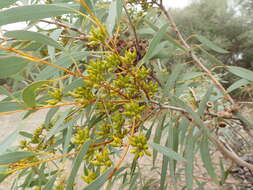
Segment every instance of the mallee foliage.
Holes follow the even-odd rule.
[[[0,156],[0,164],[1,168],[0,181],[9,180],[8,176],[16,174],[10,189],[46,189],[64,190],[79,189],[80,184],[76,184],[76,178],[82,178],[84,190],[111,189],[151,189],[184,188],[191,189],[203,186],[203,181],[195,176],[195,159],[199,152],[205,171],[213,184],[222,186],[226,181],[228,165],[224,164],[225,157],[220,162],[220,168],[212,163],[212,152],[218,150],[235,163],[253,170],[253,166],[244,161],[234,152],[226,147],[220,139],[220,130],[225,127],[229,130],[235,130],[233,124],[237,123],[236,128],[245,130],[248,138],[252,138],[253,125],[240,112],[240,106],[228,94],[219,81],[219,75],[205,65],[205,60],[197,58],[205,52],[209,60],[242,78],[230,87],[234,90],[253,82],[251,71],[237,67],[225,67],[211,52],[219,54],[229,52],[200,35],[195,35],[200,45],[188,44],[177,27],[169,11],[165,9],[162,1],[128,1],[118,0],[110,1],[86,0],[72,1],[68,0],[20,1],[0,1],[0,26],[25,20],[27,26],[26,30],[6,31],[1,39],[0,50],[0,78],[9,80],[12,85],[13,93],[3,85],[0,90],[5,97],[0,103],[0,116],[21,112],[24,118],[41,109],[48,109],[45,122],[32,131],[17,131],[2,141],[4,150]],[[156,177],[144,176],[143,160],[148,157],[153,160],[147,167],[159,173]],[[17,147],[6,148],[17,135],[24,136]],[[70,161],[72,165],[70,173],[65,171],[65,163]],[[131,159],[131,166],[125,163],[126,158]],[[175,38],[169,34],[176,30]],[[181,175],[186,179],[182,186]],[[173,182],[171,187],[168,182],[169,177]],[[188,65],[189,60],[195,65]],[[162,163],[156,160],[162,159]]]

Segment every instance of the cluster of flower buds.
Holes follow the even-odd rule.
[[[54,105],[61,101],[63,96],[62,91],[61,89],[55,88],[53,90],[48,92],[49,96],[51,99],[46,102],[49,104]]]
[[[137,136],[134,136],[130,138],[130,144],[132,145],[133,149],[131,151],[132,154],[136,154],[135,155],[134,159],[136,160],[140,158],[141,157],[142,157],[146,154],[147,156],[151,156],[151,154],[148,150],[147,139],[145,135],[141,133]]]

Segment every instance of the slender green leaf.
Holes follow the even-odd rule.
[[[0,165],[3,165],[17,162],[18,161],[29,157],[37,155],[37,153],[31,152],[24,152],[19,151],[15,152],[7,153],[0,155]]]
[[[27,106],[32,107],[36,106],[36,89],[49,82],[47,81],[37,81],[39,82],[35,82],[28,86],[23,90],[22,96],[23,100],[26,104]]]
[[[1,102],[0,105],[0,113],[3,112],[8,112],[10,111],[21,110],[25,108],[19,104],[15,102]]]
[[[73,90],[74,89],[80,87],[84,85],[84,81],[82,78],[80,79],[75,80],[68,85],[64,88],[63,93],[66,93]]]
[[[195,35],[195,36],[201,43],[205,45],[212,50],[217,52],[220,53],[224,54],[226,53],[230,53],[226,50],[225,50],[222,48],[218,46],[209,40],[205,37],[200,35]]]
[[[213,55],[211,54],[203,48],[199,46],[197,47],[203,52],[206,57],[213,65],[224,66],[226,65],[218,59]]]
[[[106,24],[108,31],[109,34],[112,35],[113,29],[114,29],[117,17],[117,1],[112,1],[110,6],[109,9],[109,15],[108,15]]]
[[[181,49],[182,50],[186,51],[186,49],[179,43],[173,38],[169,35],[167,34],[165,37],[165,39],[169,41],[171,44],[177,48]],[[147,20],[144,20],[146,24],[147,22],[148,26],[156,32],[160,30],[159,29],[158,27]]]
[[[240,67],[233,66],[229,66],[227,67],[229,71],[236,75],[240,77],[248,80],[253,82],[253,71],[251,71],[247,69]]]
[[[164,155],[172,159],[179,161],[186,161],[186,159],[176,152],[171,149],[168,148],[152,142],[148,143],[151,147]]]
[[[67,114],[63,114],[62,117],[64,118],[59,119],[51,130],[48,132],[47,137],[48,139],[52,137],[52,136],[65,129],[71,126],[73,127],[81,116],[81,114],[79,114],[75,116],[70,120],[66,122],[63,123],[64,119],[65,119],[68,114],[67,112]],[[65,117],[63,117],[64,115]]]
[[[200,127],[205,128],[204,125],[203,121],[202,121],[197,113],[193,111],[191,107],[190,107],[181,100],[175,97],[173,97],[173,102],[177,104],[176,105],[186,110],[192,117],[193,118],[195,123]]]
[[[23,58],[15,56],[11,56],[7,57],[3,56],[1,57],[0,58],[0,78],[6,77],[10,77],[10,76],[18,73],[22,71],[27,65],[27,64],[29,61]]]
[[[10,174],[11,176],[11,174],[3,172],[0,172],[0,183],[4,181]]]
[[[29,133],[25,131],[20,131],[19,134],[24,137],[32,139],[33,135],[32,133]]]
[[[180,75],[178,80],[180,80],[184,81],[193,79],[199,77],[203,76],[205,73],[201,72],[189,72],[185,73],[181,75]]]
[[[250,81],[249,81],[245,79],[241,79],[237,81],[230,86],[227,90],[227,92],[231,92],[239,88],[248,84],[250,84]]]
[[[242,121],[246,128],[247,127],[248,129],[252,129],[253,131],[253,123],[239,112],[237,112],[239,111],[235,112],[235,115]]]
[[[58,42],[47,36],[43,34],[36,32],[29,31],[23,30],[17,30],[15,31],[11,31],[7,32],[4,34],[5,36],[10,38],[14,38],[18,40],[26,40],[33,41],[46,45],[52,46],[56,48],[63,49],[63,48]]]
[[[200,117],[201,115],[201,118],[204,114],[204,110],[205,112],[206,105],[210,98],[213,88],[211,86],[211,89],[210,87],[205,95],[202,99],[199,105],[198,113]]]
[[[53,175],[53,176],[47,183],[43,189],[44,190],[52,190],[55,188],[53,187],[57,177],[57,174]]]
[[[208,138],[205,134],[205,136],[203,136],[201,141],[200,144],[200,152],[202,160],[204,164],[204,166],[206,169],[208,173],[212,179],[213,181],[217,183],[217,178],[213,165],[210,154]]]
[[[77,52],[65,53],[60,56],[55,62],[54,64],[58,65],[59,66],[67,68],[71,66],[74,62],[74,60],[78,60],[86,58],[89,54],[89,52],[81,51],[82,52]],[[36,80],[44,80],[48,79],[52,77],[57,73],[58,69],[54,68],[50,66],[48,66],[40,72],[37,77]]]
[[[154,140],[154,143],[160,144],[160,143],[162,136],[162,132],[164,128],[164,123],[166,118],[166,114],[161,115],[159,117],[159,121],[156,128]],[[155,163],[155,161],[157,157],[157,150],[155,149],[153,149],[153,166]]]
[[[15,140],[16,139],[18,134],[18,130],[15,131],[10,134],[10,135],[0,142],[0,154],[4,153],[10,146]]]
[[[71,126],[68,126],[66,135],[64,141],[64,145],[63,152],[65,155],[68,151],[68,150],[72,136],[73,130],[73,126],[69,125]]]
[[[164,155],[163,154],[162,166],[161,173],[160,186],[160,190],[162,190],[166,189],[166,183],[165,185],[166,181],[167,172],[169,161],[169,157],[168,157]],[[169,136],[168,134],[168,138],[167,138],[165,146],[168,148],[169,148]]]
[[[119,22],[121,18],[123,6],[123,1],[121,0],[116,0],[117,15],[117,22]]]
[[[0,8],[6,8],[13,4],[17,1],[19,0],[1,0],[0,3]]]
[[[144,63],[150,59],[152,55],[152,54],[156,47],[160,42],[166,33],[168,26],[168,24],[165,24],[165,26],[164,24],[156,34],[150,43],[150,45],[142,61]]]
[[[173,88],[175,88],[177,79],[179,78],[180,74],[184,67],[184,65],[182,64],[178,64],[175,68],[172,73],[168,78],[164,88],[164,91],[163,96],[169,95],[167,94],[172,91]]]
[[[30,5],[18,7],[16,7],[0,11],[0,26],[13,23],[25,21],[31,21],[40,19],[45,18],[53,17],[54,16],[58,16],[69,13],[74,12],[73,8],[77,8],[80,6],[65,4],[66,5],[54,4],[50,4],[44,5],[39,4],[35,5]]]
[[[90,141],[88,141],[85,143],[84,144],[80,150],[79,154],[76,157],[73,163],[73,166],[69,177],[67,181],[67,183],[66,190],[72,190],[75,180],[75,178],[77,174],[84,157],[88,150],[88,149],[92,142]]]
[[[193,170],[194,168],[193,165],[195,152],[194,154],[194,142],[192,133],[193,129],[192,127],[190,130],[190,133],[188,134],[185,149],[185,157],[187,161],[187,163],[185,169],[185,173],[187,188],[187,190],[192,190],[193,188]]]

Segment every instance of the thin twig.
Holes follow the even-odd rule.
[[[249,169],[253,172],[253,165],[241,159],[236,153],[231,150],[230,151],[224,146],[222,142],[220,142],[217,138],[213,137],[210,137],[211,140],[225,156],[233,161],[240,166],[241,166],[245,167]]]
[[[86,34],[78,29],[64,24],[57,21],[52,21],[41,19],[40,22],[44,22],[45,23],[57,25],[64,28],[74,31],[80,34],[85,38]]]
[[[61,38],[67,38],[75,40],[87,41],[87,38],[86,38],[82,36],[79,37],[71,36],[60,35]]]
[[[186,42],[181,33],[177,27],[177,26],[170,12],[166,10],[166,8],[162,5],[164,4],[160,4],[156,3],[170,22],[174,31],[175,31],[178,37],[181,42],[185,47],[188,51],[190,55],[197,64],[205,71],[208,76],[213,82],[216,86],[216,87],[220,89],[220,90],[231,103],[231,104],[235,104],[235,102],[232,97],[231,97],[223,86],[212,74],[204,65],[201,60],[197,57],[191,49],[190,45]]]
[[[27,59],[28,60],[35,61],[33,62],[38,62],[43,64],[48,65],[63,71],[71,75],[83,78],[83,79],[87,79],[88,78],[83,75],[78,73],[76,73],[71,71],[65,68],[51,63],[45,60],[41,59],[37,57],[32,56],[18,50],[11,48],[7,48],[0,45],[0,49],[6,50],[7,51],[12,52],[21,56]]]
[[[135,39],[136,44],[136,48],[137,52],[140,52],[140,47],[138,38],[136,30],[134,25],[133,24],[130,16],[124,3],[123,2],[123,7],[127,16],[127,17],[129,21],[129,23],[133,32]]]

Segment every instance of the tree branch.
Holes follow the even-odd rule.
[[[175,31],[178,37],[181,42],[185,47],[188,51],[193,60],[198,64],[201,69],[205,71],[208,76],[213,82],[216,86],[224,95],[231,104],[235,104],[235,102],[231,96],[228,93],[223,86],[212,74],[204,65],[198,57],[192,51],[190,45],[187,43],[178,29],[176,24],[174,20],[169,11],[167,11],[163,5],[164,4],[157,4],[161,10],[170,22],[174,31]]]
[[[64,28],[74,31],[80,34],[82,39],[88,40],[87,39],[85,36],[87,35],[85,33],[78,29],[64,24],[57,21],[52,21],[41,19],[40,22],[44,22],[45,23],[57,25]]]
[[[123,2],[123,7],[128,18],[130,26],[131,26],[135,39],[136,44],[136,48],[137,52],[140,52],[140,47],[137,34],[135,27],[133,24],[130,16],[124,3]]]

